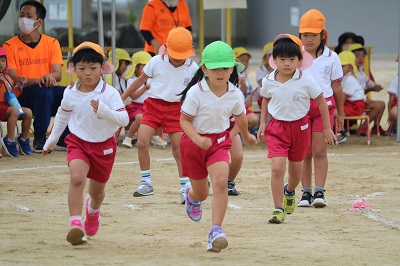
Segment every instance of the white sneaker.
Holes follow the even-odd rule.
[[[186,197],[185,193],[185,189],[183,188],[180,189],[181,204],[185,204]]]
[[[155,145],[156,146],[165,147],[167,144],[167,142],[163,140],[160,136],[153,136],[152,141],[151,139],[151,144]]]
[[[132,148],[132,138],[126,137],[125,137],[122,143],[122,145],[123,145],[129,148]]]

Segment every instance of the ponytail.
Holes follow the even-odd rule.
[[[192,79],[184,90],[180,93],[177,96],[182,95],[180,102],[183,103],[186,97],[186,95],[189,89],[197,83],[204,77],[204,73],[201,68],[200,66],[199,68],[196,72]]]
[[[232,73],[229,79],[230,82],[237,87],[238,87],[239,83],[239,78],[237,69],[236,65],[235,65]]]

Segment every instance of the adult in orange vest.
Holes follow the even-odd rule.
[[[145,46],[144,50],[148,52],[153,56],[157,54],[161,45],[165,43],[170,30],[177,27],[183,27],[192,32],[192,24],[188,5],[185,0],[152,0],[146,4],[143,10],[141,22],[139,28],[145,40]]]

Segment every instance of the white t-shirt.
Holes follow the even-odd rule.
[[[143,104],[145,100],[149,97],[148,92],[148,90],[146,90],[141,96],[135,99],[132,99],[130,96],[129,98],[131,102],[139,103]],[[137,78],[136,76],[132,76],[132,77],[128,79],[127,84],[128,89],[129,87]],[[148,80],[147,78],[146,84],[143,84],[137,91],[138,91],[144,88],[145,85],[148,84],[150,84],[152,80],[150,77]]]
[[[245,98],[251,94],[253,90],[253,88],[250,83],[248,77],[248,75],[246,71],[243,71],[238,73],[239,78],[244,78],[245,80],[246,85],[248,88],[247,92],[244,95]],[[240,86],[239,84],[239,88],[240,90]]]
[[[257,71],[256,74],[256,81],[259,86],[260,89],[262,85],[262,79],[265,77],[270,73],[266,67],[264,66],[266,65],[261,65]]]
[[[223,96],[218,97],[212,92],[207,83],[205,78],[204,78],[188,90],[185,100],[181,108],[181,113],[189,117],[193,118],[192,123],[196,131],[200,134],[217,134],[226,131],[230,125],[229,119],[232,114],[236,116],[243,114],[244,108],[243,96],[240,90],[235,87],[232,83],[228,82],[228,91]]]
[[[150,98],[160,99],[169,102],[179,102],[181,97],[182,96],[178,96],[186,87],[188,85],[198,68],[198,64],[189,58],[185,61],[184,65],[176,68],[169,62],[168,54],[165,55],[158,55],[152,58],[146,65],[143,70],[143,74],[152,79],[151,87],[148,92]]]
[[[86,93],[80,92],[77,88],[81,85],[79,80],[72,86],[65,89],[62,101],[55,118],[54,126],[50,135],[44,147],[45,150],[53,148],[67,125],[68,124],[70,132],[85,141],[94,143],[103,142],[113,136],[119,127],[125,127],[129,122],[129,118],[120,95],[117,90],[100,79],[94,91]],[[90,101],[92,100],[99,100],[98,113],[94,113]]]
[[[298,120],[304,117],[308,112],[310,108],[310,98],[317,99],[322,95],[321,89],[312,77],[303,75],[299,69],[296,70],[292,78],[285,83],[281,83],[275,80],[275,76],[278,70],[275,70],[262,80],[262,87],[260,93],[262,97],[271,99],[268,105],[268,111],[275,119],[289,122]]]
[[[333,90],[331,84],[332,82],[341,80],[343,76],[343,73],[340,59],[336,53],[325,46],[324,50],[322,55],[313,60],[313,64],[310,67],[303,71],[303,75],[310,75],[321,88],[324,94],[324,97],[327,98],[333,96]]]
[[[391,80],[390,85],[388,89],[388,93],[390,94],[394,94],[397,98],[398,96],[398,75],[397,75]]]
[[[343,92],[346,96],[348,101],[357,101],[361,100],[365,101],[366,100],[366,96],[364,90],[359,83],[355,76],[350,72],[344,76],[344,77],[341,82]]]

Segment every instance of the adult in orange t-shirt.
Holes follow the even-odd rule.
[[[177,27],[183,27],[192,32],[192,24],[188,5],[185,0],[152,0],[146,4],[143,10],[141,22],[139,27],[145,41],[145,46],[144,50],[148,52],[153,56],[158,53],[160,46],[165,43],[170,30]]]
[[[30,108],[33,112],[35,118],[33,123],[34,131],[33,151],[37,152],[41,152],[46,139],[46,133],[50,123],[51,116],[53,112],[53,104],[59,106],[65,87],[56,86],[61,79],[63,63],[61,49],[58,40],[40,33],[39,29],[45,18],[46,14],[46,9],[40,2],[34,1],[26,1],[21,4],[18,22],[19,27],[22,33],[5,42],[3,46],[8,60],[8,74],[16,84],[19,80],[19,76],[24,76],[28,79],[24,86],[22,95],[18,97],[21,106]]]

